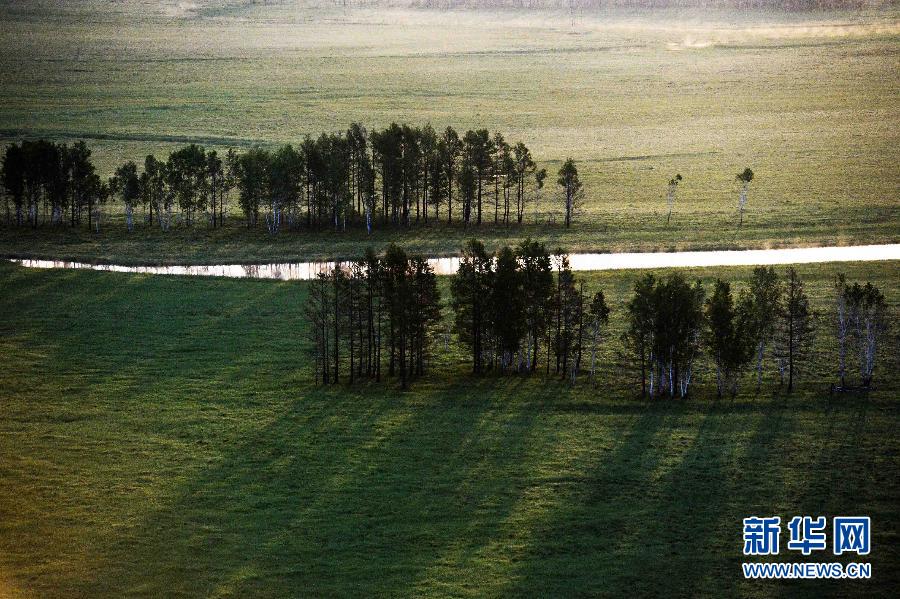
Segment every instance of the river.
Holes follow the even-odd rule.
[[[818,247],[756,250],[732,250],[632,253],[585,253],[569,255],[571,269],[578,271],[724,266],[797,264],[835,262],[900,260],[900,244]],[[335,262],[300,262],[239,265],[235,264],[171,266],[129,266],[53,260],[11,259],[12,262],[31,268],[88,269],[102,271],[170,275],[205,276],[290,280],[310,280],[317,274],[333,268]],[[435,272],[440,275],[455,274],[459,264],[458,256],[428,259]]]

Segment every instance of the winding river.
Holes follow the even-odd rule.
[[[796,264],[834,262],[900,260],[900,243],[883,245],[845,246],[752,250],[732,250],[634,253],[592,253],[570,254],[571,269],[579,271],[724,266]],[[167,266],[128,266],[51,260],[11,259],[12,262],[31,268],[85,269],[116,272],[154,274],[290,280],[310,280],[319,273],[332,269],[335,262],[298,262],[292,263]],[[429,258],[429,263],[438,275],[455,274],[459,264],[459,257]]]

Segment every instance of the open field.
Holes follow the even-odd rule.
[[[569,155],[579,163],[588,196],[578,225],[570,231],[544,224],[527,231],[485,229],[479,236],[495,240],[539,234],[572,250],[654,250],[893,242],[900,240],[900,120],[897,63],[900,52],[900,15],[897,11],[794,14],[661,13],[654,18],[623,13],[582,14],[575,21],[554,12],[442,12],[375,9],[306,8],[302,3],[233,3],[215,9],[205,2],[156,4],[133,0],[114,4],[92,0],[80,3],[3,3],[0,24],[0,142],[40,135],[67,142],[83,138],[94,148],[101,173],[110,174],[117,163],[194,141],[213,147],[299,142],[304,135],[344,129],[352,120],[380,128],[393,121],[498,129],[511,141],[522,139],[551,173]],[[81,233],[0,231],[0,254],[129,262],[203,262],[311,259],[355,254],[367,242],[363,234],[287,233],[273,242],[260,233],[246,236],[235,223],[226,233],[185,232],[137,234],[125,241],[122,223],[115,223],[97,238]],[[401,238],[410,250],[429,254],[456,253],[464,233],[457,228],[435,227],[407,233],[383,231],[373,242]],[[737,228],[735,173],[750,165],[756,173],[744,226]],[[683,174],[673,225],[665,227],[665,185],[676,172]],[[555,189],[547,189],[538,211],[561,211]]]
[[[0,263],[0,596],[340,596],[364,594],[407,596],[650,594],[741,596],[852,594],[892,597],[897,585],[900,454],[896,331],[887,339],[873,394],[829,397],[824,388],[833,380],[834,340],[826,321],[816,341],[814,362],[791,397],[775,393],[771,376],[762,395],[751,392],[749,379],[737,399],[716,402],[708,366],[700,369],[698,385],[688,401],[643,401],[632,398],[633,384],[619,366],[615,340],[606,347],[599,390],[535,378],[466,377],[460,354],[439,352],[434,372],[403,394],[392,384],[313,388],[304,348],[304,283],[165,277],[90,272],[29,270]],[[869,514],[873,521],[873,580],[774,583],[746,582],[740,576],[741,518],[751,515],[845,514]],[[813,306],[829,311],[831,278],[841,269],[852,280],[872,280],[885,291],[894,323],[900,311],[896,263],[800,266]],[[636,272],[588,274],[589,288],[603,287],[613,310],[613,334],[622,328],[622,309]],[[692,277],[745,279],[750,268],[690,270]],[[781,559],[804,559],[782,551]]]

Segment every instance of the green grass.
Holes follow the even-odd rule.
[[[580,16],[574,30],[567,16],[551,13],[517,13],[310,9],[294,2],[232,6],[166,15],[135,1],[120,3],[86,2],[10,5],[0,16],[0,143],[41,135],[64,141],[86,138],[94,149],[101,173],[111,174],[117,163],[193,141],[217,148],[299,142],[304,135],[344,129],[352,120],[380,128],[393,121],[499,129],[511,140],[523,139],[552,173],[568,155],[579,163],[587,194],[580,226],[572,231],[535,226],[571,249],[609,250],[732,247],[897,241],[900,236],[897,195],[900,188],[896,67],[900,29],[897,11],[805,14],[660,14],[654,17],[617,13]],[[98,242],[86,240],[87,234],[50,234],[38,243],[27,233],[2,232],[0,253],[160,262],[313,258],[360,251],[364,235],[288,235],[273,244],[256,235],[236,248],[239,230],[229,233],[226,248],[193,247],[188,240],[205,234],[180,232],[139,246],[124,242],[121,222]],[[461,232],[440,228],[412,233],[383,233],[382,238],[402,238],[413,250],[431,254],[457,252]],[[755,172],[745,224],[737,229],[735,174],[749,165]],[[673,226],[665,227],[665,183],[677,172],[683,175]],[[539,211],[559,211],[562,201],[549,189]],[[507,233],[490,229],[481,236],[501,240]]]
[[[815,345],[815,359],[792,397],[776,393],[771,375],[759,397],[747,379],[738,398],[715,402],[708,364],[701,364],[694,396],[686,401],[644,401],[633,398],[634,382],[620,367],[615,340],[605,350],[599,388],[534,378],[470,378],[456,351],[436,357],[435,372],[403,394],[392,384],[313,388],[304,348],[303,283],[143,276],[90,272],[29,270],[2,263],[0,274],[0,596],[464,596],[673,594],[680,596],[862,595],[891,597],[898,581],[898,390],[896,330],[885,345],[875,393],[830,397],[823,391],[833,378],[834,342],[825,322]],[[750,515],[870,515],[873,520],[872,581],[766,583],[744,581],[740,575],[741,518]],[[886,291],[893,321],[899,316],[897,263],[800,266],[815,308],[828,310],[830,278],[840,269],[852,280],[872,280]],[[613,333],[622,329],[622,308],[635,272],[589,274],[590,289],[603,286],[613,307]],[[722,275],[742,284],[749,268],[691,270],[706,281]]]

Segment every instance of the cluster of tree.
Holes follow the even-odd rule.
[[[40,217],[45,222],[60,224],[67,220],[74,226],[80,224],[85,213],[89,227],[97,216],[97,208],[109,196],[110,188],[96,173],[90,158],[92,153],[82,141],[71,146],[41,140],[8,145],[3,157],[2,182],[5,192],[5,207],[6,221],[37,228]]]
[[[7,146],[3,157],[2,174],[7,222],[37,226],[39,221],[55,225],[80,226],[85,213],[88,227],[99,231],[102,205],[112,198],[119,198],[123,204],[128,228],[132,231],[134,224],[133,214],[136,207],[143,206],[149,223],[155,214],[160,228],[169,229],[173,208],[177,206],[189,227],[199,213],[207,214],[214,227],[224,219],[226,194],[231,185],[222,161],[215,151],[206,152],[201,146],[191,145],[172,152],[165,163],[151,155],[146,158],[143,172],[139,173],[137,165],[130,161],[121,165],[106,182],[101,179],[92,163],[90,149],[81,141],[69,146],[44,140],[27,141]],[[229,160],[236,161],[236,154],[229,152]]]
[[[627,306],[629,327],[623,338],[632,351],[641,373],[642,393],[649,395],[687,396],[696,357],[704,348],[715,366],[718,395],[736,394],[741,376],[755,361],[757,391],[761,389],[765,357],[770,354],[776,363],[782,385],[790,392],[801,366],[807,362],[815,335],[818,316],[810,307],[803,283],[795,269],[789,268],[782,280],[772,267],[756,267],[747,288],[735,296],[728,281],[716,280],[711,297],[707,298],[699,282],[690,286],[678,272],[661,281],[649,273],[636,283],[634,296]],[[862,385],[868,387],[871,383],[878,345],[887,329],[886,304],[882,293],[870,283],[848,285],[842,275],[837,281],[837,337],[839,345],[841,386],[845,386],[846,358],[848,347],[858,352]]]
[[[838,373],[841,389],[847,388],[846,380],[847,372],[846,362],[848,352],[857,354],[861,385],[866,388],[871,386],[876,361],[877,347],[887,329],[887,306],[885,298],[881,291],[868,282],[864,286],[858,283],[848,284],[844,275],[840,274],[835,281],[836,301],[836,328],[838,343],[839,360]]]
[[[698,360],[704,353],[714,367],[718,396],[737,393],[742,375],[754,365],[757,391],[761,391],[765,357],[776,363],[781,385],[792,391],[799,372],[808,361],[819,317],[812,309],[797,271],[789,267],[782,278],[773,267],[755,267],[747,287],[735,295],[729,282],[717,279],[709,297],[699,281],[691,283],[678,271],[661,278],[649,272],[635,283],[634,293],[626,307],[627,327],[621,338],[640,376],[643,396],[687,397]],[[450,282],[453,328],[470,357],[473,373],[533,373],[540,370],[574,383],[586,367],[592,382],[596,380],[598,353],[605,338],[611,312],[602,289],[590,294],[574,275],[564,251],[549,252],[543,243],[527,240],[515,249],[504,247],[491,255],[477,239],[466,242],[456,275]],[[370,251],[362,258],[317,277],[308,301],[318,382],[337,382],[341,371],[348,372],[350,380],[366,377],[381,381],[382,337],[387,335],[389,376],[399,375],[402,385],[425,372],[435,336],[446,330],[441,324],[440,299],[432,270],[423,258],[410,258],[393,244],[381,258]],[[841,274],[835,284],[840,387],[845,387],[847,352],[858,355],[861,385],[870,387],[879,345],[888,328],[885,296],[871,283],[850,285]]]
[[[502,134],[481,129],[467,131],[462,137],[450,126],[438,134],[429,124],[421,128],[393,123],[384,129],[369,132],[360,124],[352,124],[346,132],[305,139],[297,148],[289,144],[273,150],[257,147],[240,154],[230,149],[224,158],[193,143],[171,153],[165,161],[150,155],[145,158],[142,173],[133,161],[123,163],[108,182],[101,181],[90,162],[90,152],[81,141],[72,148],[44,141],[8,145],[3,160],[3,186],[6,192],[7,222],[12,222],[9,200],[16,208],[16,224],[22,224],[27,210],[31,225],[37,227],[39,205],[52,214],[43,221],[61,225],[60,211],[71,205],[73,211],[72,226],[78,225],[83,203],[90,206],[91,214],[111,196],[121,201],[129,230],[134,227],[133,211],[142,205],[146,221],[168,231],[175,209],[188,228],[202,215],[212,228],[224,223],[230,191],[235,190],[247,227],[257,226],[263,214],[267,229],[274,234],[283,226],[346,229],[349,224],[364,225],[369,232],[377,222],[408,226],[431,219],[453,221],[456,207],[458,220],[467,225],[492,220],[494,224],[523,223],[529,202],[537,206],[547,173],[537,167],[525,143],[507,144]],[[574,160],[568,159],[559,171],[558,186],[565,205],[565,223],[569,226],[584,194]]]
[[[425,374],[436,326],[440,319],[440,299],[434,273],[424,258],[407,256],[401,248],[391,244],[382,257],[370,250],[360,259],[344,265],[337,265],[329,272],[319,274],[312,284],[306,308],[310,324],[311,345],[317,383],[338,383],[344,371],[349,382],[366,378],[381,382],[383,361],[388,360],[388,376],[398,376],[404,389],[410,380]],[[383,351],[385,345],[388,351],[385,358]]]
[[[597,365],[596,356],[610,312],[601,290],[590,297],[586,294],[583,282],[579,282],[570,269],[567,256],[560,250],[551,255],[543,244],[527,239],[515,251],[505,246],[493,256],[487,253],[481,241],[471,240],[465,246],[457,273],[451,284],[455,328],[460,340],[470,353],[473,372],[477,374],[495,368],[502,372],[536,372],[543,357],[547,375],[551,372],[575,382],[582,369],[585,351],[590,350],[590,379],[594,380]]]
[[[707,351],[715,366],[718,397],[727,392],[736,393],[741,375],[756,358],[757,390],[762,384],[763,362],[767,348],[774,346],[774,354],[783,384],[786,373],[788,391],[792,390],[798,367],[807,358],[814,334],[814,314],[810,309],[802,282],[794,269],[789,268],[783,284],[772,267],[758,267],[754,271],[748,288],[735,298],[729,282],[717,280],[709,299],[698,280],[691,286],[679,272],[660,280],[648,273],[636,283],[633,298],[627,306],[629,327],[623,338],[633,351],[640,368],[642,394],[686,397],[688,393],[696,360],[702,348]]]

